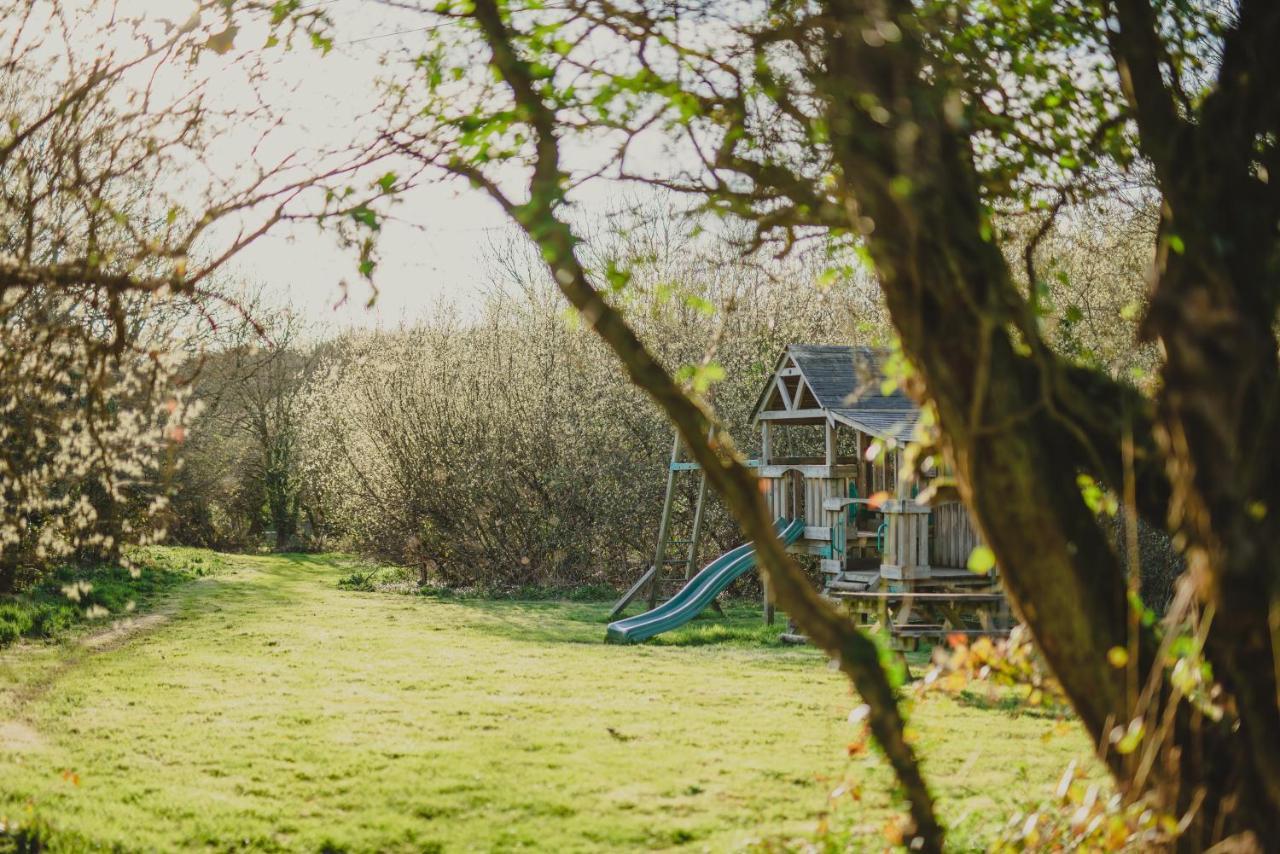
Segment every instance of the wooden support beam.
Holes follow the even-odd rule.
[[[702,531],[704,515],[704,508],[708,484],[707,474],[703,472],[700,479],[694,518],[692,534],[687,556],[685,577],[686,581],[692,578],[697,569],[697,559]]]
[[[608,619],[611,621],[621,614],[638,596],[653,580],[658,567],[654,566],[649,568],[615,604],[608,615]]]
[[[787,411],[793,411],[795,408],[795,404],[781,377],[776,377],[775,382]]]
[[[801,410],[791,409],[786,411],[769,411],[760,413],[757,417],[761,421],[776,420],[793,420],[805,418],[815,419],[815,423],[826,420],[828,414],[822,409],[805,409]]]
[[[681,440],[677,432],[672,448],[671,463],[668,469],[666,488],[654,561],[654,570],[649,587],[649,609],[656,607],[661,578],[661,570],[664,565],[669,530],[673,509],[676,473],[675,465],[680,462]]]
[[[762,465],[759,469],[758,476],[763,477],[781,477],[792,471],[798,472],[805,477],[822,479],[854,475],[857,466],[846,464],[828,466],[816,461],[812,463],[794,463],[776,462],[767,466]]]

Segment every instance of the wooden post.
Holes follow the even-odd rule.
[[[760,466],[766,466],[771,463],[772,427],[771,422],[767,421],[762,421],[761,453]]]
[[[835,428],[832,421],[829,417],[825,426],[825,458],[827,467],[836,465],[836,451]]]
[[[702,470],[699,486],[691,539],[689,546],[685,575],[686,580],[691,579],[695,573],[702,529],[704,513],[704,507],[707,489],[707,477],[706,472]]]
[[[881,577],[891,581],[911,581],[930,577],[932,573],[929,558],[928,523],[930,509],[910,500],[889,499],[882,506],[888,527],[884,541],[884,549],[880,571]]]
[[[676,470],[674,465],[679,461],[681,441],[677,432],[673,445],[670,464],[668,468],[666,488],[657,546],[655,552],[653,577],[649,589],[649,609],[656,607],[659,588],[662,579],[669,529],[673,508]]]
[[[862,431],[858,430],[854,430],[855,440],[856,469],[855,482],[860,496],[865,497],[870,495],[865,474],[865,462],[863,455]]]

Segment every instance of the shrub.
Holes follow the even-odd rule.
[[[42,602],[33,605],[30,610],[32,624],[30,634],[34,637],[50,639],[64,633],[81,619],[81,613],[69,603]]]
[[[477,321],[462,322],[447,311],[397,333],[355,333],[329,344],[309,387],[301,436],[306,481],[320,533],[338,537],[361,554],[419,569],[424,580],[451,587],[483,589],[617,587],[628,585],[652,558],[672,438],[671,427],[649,400],[628,382],[591,331],[566,321],[560,298],[550,286],[531,285],[525,290],[494,293]],[[866,293],[856,281],[823,292],[810,286],[783,293],[731,276],[723,264],[705,278],[684,275],[689,293],[673,293],[658,284],[629,298],[628,313],[671,369],[699,363],[711,348],[727,376],[715,389],[716,408],[749,452],[757,432],[747,423],[760,385],[786,343],[848,340],[854,335],[839,318],[853,316]],[[703,560],[737,543],[739,535],[728,514],[711,501],[705,519]],[[681,477],[676,502],[676,524],[688,528],[697,491],[697,476]],[[818,272],[793,263],[785,274],[814,281]],[[709,316],[703,306],[733,304],[733,310]]]
[[[0,645],[5,645],[30,632],[33,624],[32,617],[28,610],[16,604],[0,604]]]
[[[219,571],[224,565],[221,558],[212,554],[200,554],[188,549],[140,548],[128,552],[133,570],[119,565],[87,566],[64,565],[51,572],[41,583],[24,593],[0,601],[0,647],[22,636],[53,639],[95,614],[121,615],[183,581]],[[74,587],[74,599],[67,595]]]
[[[337,586],[342,589],[361,592],[372,592],[376,590],[372,572],[353,572],[339,579]]]
[[[10,623],[5,621],[0,621],[0,647],[6,646],[17,640],[21,635],[21,633],[16,625]]]

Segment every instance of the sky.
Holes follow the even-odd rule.
[[[486,259],[493,241],[508,241],[516,231],[494,202],[460,182],[417,185],[402,197],[383,224],[379,239],[376,305],[367,309],[371,289],[357,274],[357,254],[311,223],[282,223],[240,252],[220,274],[221,278],[263,288],[270,302],[288,303],[304,316],[322,327],[393,327],[423,315],[445,302],[465,313],[475,309],[490,277]],[[303,9],[321,8],[332,22],[333,49],[323,57],[303,39],[290,50],[266,46],[268,26],[246,26],[236,33],[230,53],[203,52],[193,74],[208,81],[208,95],[219,108],[248,109],[263,103],[282,122],[265,151],[258,147],[262,127],[224,125],[197,165],[199,172],[226,176],[244,165],[250,154],[264,162],[286,153],[339,149],[357,137],[381,91],[378,83],[392,72],[378,61],[384,56],[408,56],[423,43],[424,16],[369,0],[304,0]],[[159,21],[186,22],[195,6],[194,0],[115,0],[128,16],[138,15],[155,27]],[[601,184],[576,192],[579,217],[600,218],[616,207],[624,188]],[[178,61],[165,68],[171,93],[189,84],[191,71]],[[230,222],[215,229],[210,244],[225,241],[239,224]],[[250,81],[248,69],[260,63],[266,74]],[[83,37],[85,48],[94,43],[96,29],[91,26]],[[206,13],[203,25],[215,27],[219,19]],[[343,281],[350,283],[350,297],[343,303]],[[193,189],[199,178],[183,176]]]
[[[500,208],[484,194],[456,181],[421,184],[404,195],[383,227],[379,241],[376,305],[367,309],[369,289],[357,276],[354,251],[337,247],[334,238],[311,225],[281,226],[245,250],[230,269],[234,275],[264,285],[278,300],[287,301],[315,323],[336,328],[363,326],[393,327],[423,315],[444,302],[465,314],[479,306],[479,295],[490,283],[491,270],[486,261],[494,241],[507,242],[518,232]],[[267,82],[255,91],[287,120],[286,144],[342,145],[353,136],[348,117],[360,114],[377,98],[379,79],[389,75],[379,57],[416,55],[423,41],[424,16],[369,0],[321,0],[303,8],[322,7],[333,23],[334,49],[324,58],[305,45],[273,57]],[[576,220],[592,228],[645,196],[645,190],[598,178],[577,187],[573,194]],[[637,171],[655,172],[668,168],[671,155],[655,137],[634,140],[628,164]],[[237,39],[237,49],[251,49],[265,41],[265,32],[242,32]],[[342,279],[352,283],[350,300],[339,306]],[[134,0],[161,6],[172,16],[172,0]],[[593,154],[566,149],[565,158],[571,162]]]
[[[336,151],[374,137],[384,117],[376,110],[387,79],[404,76],[404,63],[425,49],[432,18],[376,0],[302,0],[302,10],[320,10],[329,19],[332,49],[322,56],[302,33],[291,49],[272,43],[281,30],[272,30],[263,16],[241,17],[227,50],[206,49],[189,65],[186,58],[136,67],[119,97],[123,105],[146,88],[149,103],[182,98],[197,84],[215,111],[260,114],[231,121],[214,121],[212,139],[186,152],[156,190],[166,207],[187,211],[195,222],[205,210],[228,199],[226,187],[243,188],[257,167],[292,156],[299,165],[295,177],[323,172]],[[403,193],[382,223],[377,250],[376,303],[370,308],[371,287],[359,276],[356,250],[340,246],[334,234],[311,221],[281,222],[240,252],[216,274],[224,287],[240,283],[277,304],[286,304],[321,328],[394,327],[420,318],[444,303],[465,316],[479,307],[482,294],[492,288],[492,248],[520,237],[496,202],[460,181],[431,176]],[[128,58],[145,52],[145,37],[164,39],[178,26],[197,25],[200,39],[219,32],[224,22],[211,2],[196,19],[197,0],[64,0],[44,4],[43,32],[56,32],[52,10],[70,7],[80,13],[71,43],[82,62],[94,62],[104,53]],[[647,200],[644,190],[598,178],[573,189],[574,221],[596,234],[612,213]],[[627,166],[635,172],[665,173],[680,156],[658,135],[633,139]],[[202,257],[217,257],[236,237],[237,228],[256,229],[263,207],[245,216],[218,220],[207,235]],[[566,165],[590,170],[599,154],[589,147],[565,143]],[[403,177],[414,169],[404,163],[382,163],[350,182],[366,188],[388,169]],[[58,64],[58,39],[51,39],[48,61]]]
[[[333,237],[310,224],[283,224],[241,252],[228,272],[265,287],[275,299],[289,302],[312,321],[331,326],[394,326],[423,314],[436,302],[450,302],[465,310],[475,306],[477,293],[486,281],[485,255],[489,242],[511,230],[504,215],[490,199],[464,186],[436,184],[416,187],[396,206],[393,219],[385,223],[380,237],[377,303],[366,309],[368,289],[356,275],[353,251],[338,247]],[[269,65],[270,77],[259,93],[296,128],[298,143],[342,145],[350,132],[342,117],[360,114],[376,96],[380,55],[413,46],[421,20],[368,0],[331,0],[323,5],[334,22],[335,48],[323,58],[307,45],[283,52]],[[339,281],[351,282],[351,299],[335,310],[342,293]],[[241,33],[237,39],[250,45],[262,43],[261,33]]]

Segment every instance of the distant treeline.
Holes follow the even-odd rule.
[[[206,414],[193,426],[170,527],[171,535],[185,543],[218,547],[341,548],[415,567],[425,580],[461,587],[498,588],[627,584],[651,557],[673,432],[654,406],[629,383],[593,333],[572,317],[535,268],[509,256],[510,278],[482,299],[481,310],[466,320],[446,308],[398,332],[357,332],[307,346],[288,328],[275,349],[248,344],[207,358],[198,395],[208,400]],[[819,288],[822,269],[804,261],[770,269],[728,265],[709,278],[651,264],[630,283],[624,297],[630,316],[670,368],[703,383],[724,375],[712,388],[715,407],[743,443],[754,440],[748,421],[753,401],[781,348],[792,341],[886,343],[889,337],[870,281],[851,277]],[[732,521],[716,506],[706,518],[707,555],[738,539]],[[683,481],[678,513],[687,516],[698,482],[692,476]]]
[[[423,580],[457,587],[496,588],[626,585],[651,559],[673,433],[655,407],[631,385],[594,335],[569,313],[537,261],[515,242],[494,247],[492,285],[467,318],[445,307],[398,331],[349,333],[316,342],[291,316],[277,317],[267,332],[203,356],[194,395],[205,405],[186,442],[169,524],[170,536],[183,543],[221,548],[345,549],[416,568]],[[714,406],[748,454],[756,449],[749,418],[757,393],[782,347],[791,342],[890,345],[892,336],[871,274],[813,253],[765,263],[744,261],[731,246],[689,236],[660,223],[632,231],[613,251],[629,259],[615,295],[642,336],[671,369],[710,386]],[[1133,345],[1132,306],[1142,299],[1142,251],[1141,226],[1125,219],[1104,238],[1095,224],[1083,219],[1045,241],[1051,280],[1041,285],[1046,328],[1079,358],[1143,380],[1152,356]],[[713,500],[706,519],[706,556],[737,542],[736,526]],[[688,522],[698,480],[688,476],[679,483],[676,523]],[[598,257],[602,270],[620,266]],[[1110,239],[1110,255],[1097,254]]]

